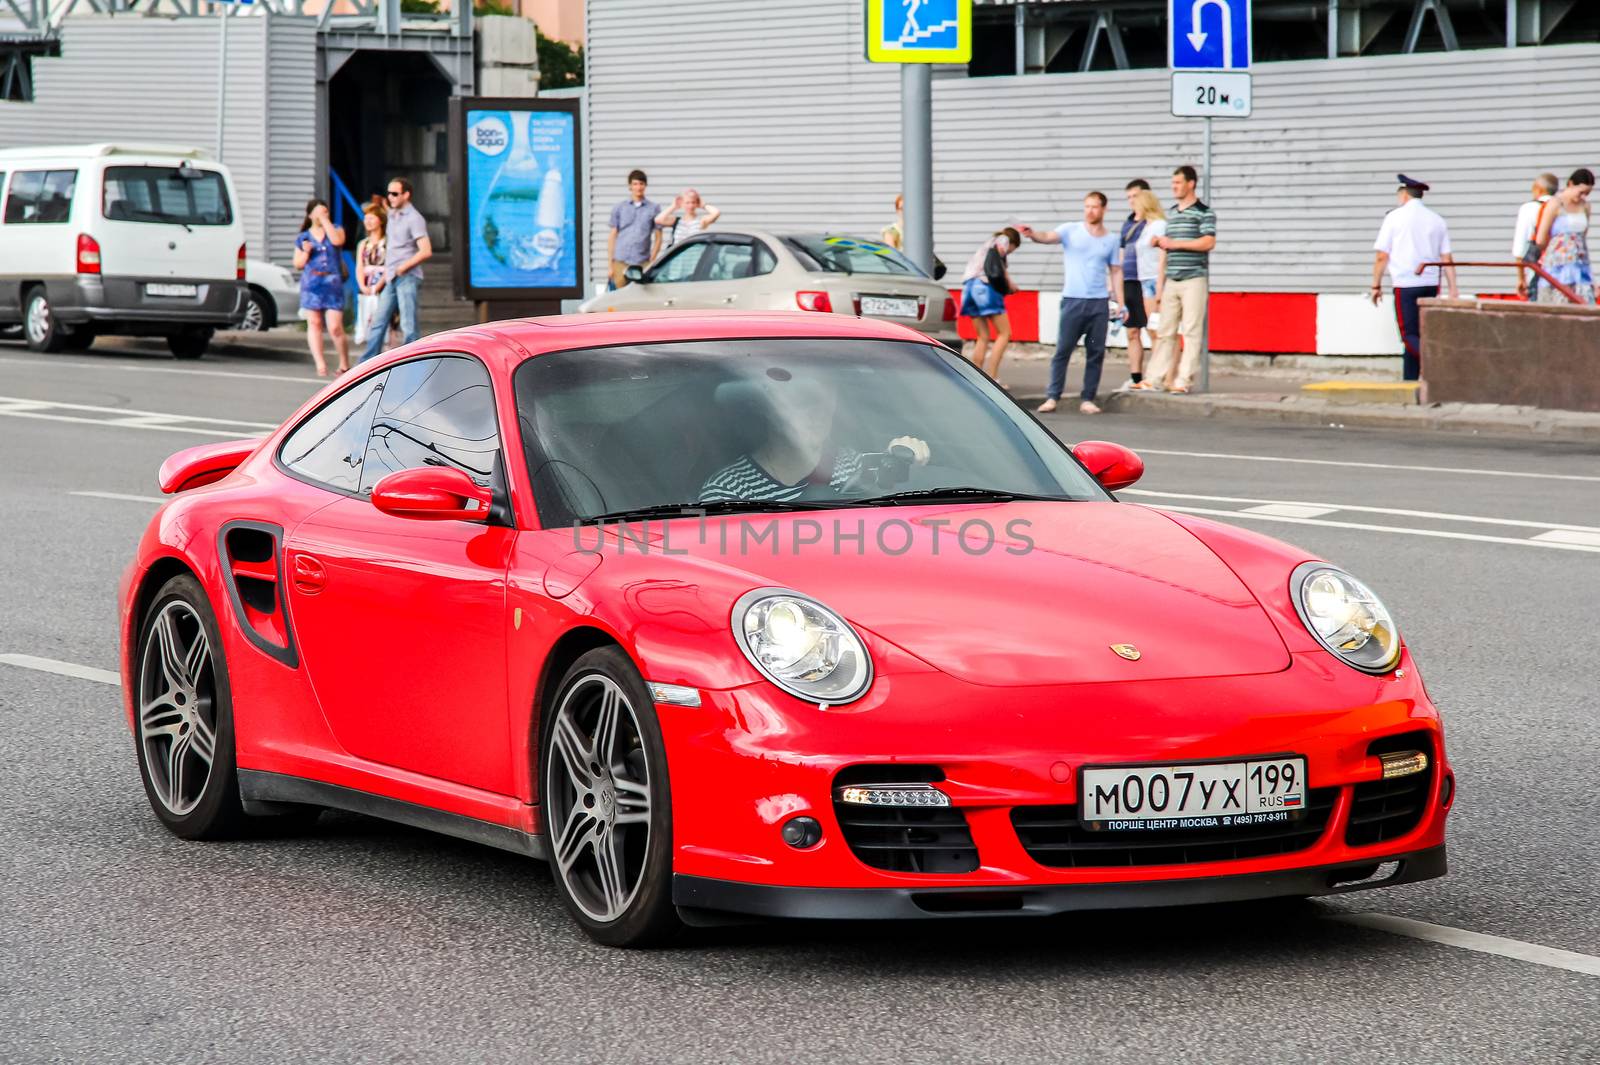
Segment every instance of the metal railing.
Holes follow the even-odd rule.
[[[1521,261],[1433,261],[1419,264],[1415,271],[1419,275],[1431,267],[1450,267],[1525,268],[1533,272],[1545,283],[1575,304],[1586,305],[1585,301],[1571,288],[1558,280],[1538,264]]]
[[[400,0],[257,0],[233,13],[239,17],[269,17],[274,15],[317,18],[318,29],[370,30],[387,36],[409,31],[444,32],[453,37],[470,37],[472,30],[472,4],[464,0],[440,0],[438,13],[402,13]],[[78,10],[98,14],[137,13],[185,18],[216,17],[234,5],[205,0],[0,0],[0,17],[8,14],[19,22],[24,33],[35,35],[55,35],[66,18]]]

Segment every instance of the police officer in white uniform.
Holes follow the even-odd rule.
[[[1430,262],[1453,263],[1448,227],[1442,218],[1420,201],[1430,186],[1399,173],[1398,207],[1386,215],[1375,244],[1375,259],[1370,297],[1375,305],[1381,300],[1383,274],[1387,268],[1394,288],[1394,303],[1398,327],[1404,344],[1404,379],[1411,382],[1420,378],[1420,299],[1439,296],[1440,268],[1432,265],[1418,272],[1419,265]],[[1443,269],[1450,299],[1460,298],[1454,266],[1447,264]]]

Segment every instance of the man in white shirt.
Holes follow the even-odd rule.
[[[1460,298],[1447,225],[1441,217],[1421,202],[1429,185],[1399,174],[1398,207],[1385,216],[1375,246],[1375,259],[1370,297],[1375,305],[1382,297],[1382,275],[1387,269],[1393,285],[1397,323],[1404,345],[1404,379],[1411,382],[1420,378],[1421,349],[1419,300],[1439,296],[1441,267],[1431,266],[1419,270],[1423,263],[1442,262],[1450,299]]]
[[[1512,245],[1512,257],[1520,262],[1524,257],[1531,241],[1536,234],[1542,208],[1560,188],[1556,175],[1547,172],[1538,176],[1533,183],[1531,191],[1532,199],[1521,206],[1517,216]],[[1538,275],[1530,273],[1519,265],[1518,293],[1531,301],[1537,300]]]

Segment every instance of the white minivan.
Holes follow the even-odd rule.
[[[164,336],[174,356],[195,359],[204,353],[215,329],[233,326],[245,312],[246,248],[229,171],[201,149],[109,144],[0,150],[0,326],[20,324],[28,345],[38,352],[88,348],[99,334]]]

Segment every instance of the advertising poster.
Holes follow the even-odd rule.
[[[581,290],[581,234],[578,210],[578,114],[573,109],[494,108],[472,106],[483,101],[469,101],[462,117],[467,241],[469,246],[467,288],[481,298],[493,299],[496,292],[526,296],[533,292],[568,292]]]

